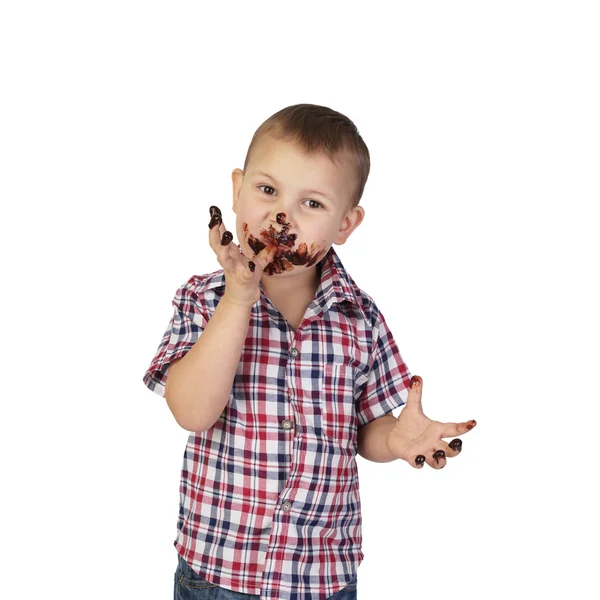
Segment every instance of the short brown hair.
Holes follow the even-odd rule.
[[[265,137],[271,137],[278,140],[288,140],[296,142],[307,152],[323,152],[333,163],[347,161],[356,173],[358,180],[351,203],[352,207],[357,206],[362,196],[370,170],[370,154],[366,145],[353,122],[346,116],[327,107],[311,104],[296,104],[279,110],[260,125],[254,134],[247,152],[243,170],[246,171],[252,149]]]

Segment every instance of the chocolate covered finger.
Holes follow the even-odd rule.
[[[462,440],[461,440],[457,438],[455,439],[454,439],[448,444],[450,448],[457,452],[460,452],[462,448]]]
[[[220,213],[215,212],[211,217],[208,227],[211,229],[216,225],[218,225],[222,223],[222,217]]]
[[[434,452],[433,456],[432,456],[436,463],[438,465],[441,459],[445,459],[446,456],[444,451],[442,450],[438,450]]]
[[[227,231],[226,230],[223,234],[221,241],[221,245],[223,246],[227,246],[233,240],[233,236],[231,232]]]

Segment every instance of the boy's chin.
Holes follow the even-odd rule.
[[[330,248],[322,248],[319,250],[313,250],[311,254],[291,252],[281,255],[276,255],[271,262],[268,263],[263,271],[263,273],[269,276],[284,276],[289,273],[296,274],[301,271],[315,267],[325,256]]]
[[[272,261],[273,262],[268,263],[263,271],[264,274],[272,278],[281,278],[287,276],[296,274],[305,270],[312,267],[300,266],[294,266],[294,268],[289,270],[281,270],[280,266],[276,262]]]

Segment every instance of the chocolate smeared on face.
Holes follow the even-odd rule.
[[[276,217],[277,223],[283,226],[280,232],[276,231],[271,224],[268,230],[263,229],[260,233],[262,241],[249,234],[247,242],[256,255],[268,245],[277,245],[277,251],[270,263],[265,267],[264,272],[269,275],[278,274],[292,270],[296,266],[303,265],[310,267],[317,263],[325,254],[324,249],[317,248],[313,242],[309,251],[306,243],[302,242],[295,251],[291,250],[294,246],[297,238],[297,234],[288,234],[290,224],[285,221],[286,213],[278,213]],[[247,234],[248,225],[243,222],[242,227],[243,231]]]

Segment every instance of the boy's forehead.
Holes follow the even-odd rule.
[[[309,152],[293,140],[279,139],[268,137],[259,141],[253,149],[247,167],[247,174],[250,176],[258,174],[276,176],[276,172],[281,168],[284,161],[292,162],[301,161],[310,163],[307,167],[313,172],[315,162],[319,163],[319,170],[323,173],[335,178],[339,177],[343,171],[344,180],[348,175],[348,170],[354,171],[351,162],[346,155],[340,152],[332,162],[324,151]]]
[[[278,156],[284,153],[294,156],[295,154],[298,158],[317,159],[326,158],[325,154],[321,151],[309,152],[297,142],[293,140],[284,138],[275,138],[271,136],[264,136],[255,146],[253,150],[257,158],[267,159],[274,155]]]

